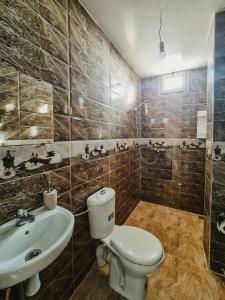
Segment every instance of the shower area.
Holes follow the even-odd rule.
[[[203,129],[198,127],[198,117],[199,113],[205,114],[206,110],[207,96],[207,67],[174,73],[170,76],[166,75],[149,78],[142,80],[141,87],[141,92],[142,104],[138,106],[135,113],[136,119],[141,120],[141,127],[138,131],[138,139],[141,146],[139,149],[141,160],[141,200],[150,202],[202,215],[204,214],[204,193],[205,171],[205,134]],[[165,90],[167,81],[174,82],[174,86],[179,83],[180,77],[183,81],[182,87],[178,86],[170,90]]]

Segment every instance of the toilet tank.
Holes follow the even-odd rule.
[[[100,239],[104,238],[110,234],[113,230],[115,223],[115,191],[112,189],[107,187],[100,190],[88,197],[87,202],[89,222],[90,232],[91,237],[95,239]]]

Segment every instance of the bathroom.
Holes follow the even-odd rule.
[[[140,300],[225,300],[225,51],[225,0],[139,0],[79,0],[0,0],[0,300],[86,300],[115,300],[119,299]]]

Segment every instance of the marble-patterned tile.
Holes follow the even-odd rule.
[[[1,145],[6,143],[8,141],[15,141],[15,142],[20,140],[21,138],[21,132],[19,124],[17,125],[6,124],[4,125],[2,124],[0,128],[0,143]],[[13,118],[10,118],[10,120],[13,120]]]
[[[90,79],[94,80],[108,88],[109,88],[110,84],[110,75],[108,71],[100,67],[94,62],[89,62],[87,69],[87,73]]]
[[[114,93],[111,89],[111,104],[110,102],[111,107],[124,111],[126,111],[128,107],[127,101],[128,102],[126,97],[122,96],[115,92]]]
[[[69,93],[67,90],[58,88],[57,87],[53,87],[52,91],[53,103],[53,110],[54,114],[66,115],[70,115],[70,100]]]
[[[72,300],[82,300],[87,299],[92,300],[96,299],[115,300],[119,300],[121,296],[108,287],[107,277],[108,273],[108,271],[107,267],[103,268],[99,270],[95,267],[94,266],[85,279],[85,280],[74,294],[72,298]],[[89,295],[87,295],[87,288],[89,291]]]
[[[62,115],[58,115],[54,114],[54,140],[57,141],[70,141],[71,137],[71,118],[67,116]]]
[[[13,33],[11,29],[7,24],[0,22],[1,33],[0,38],[1,43],[0,47],[0,51],[1,55],[6,61],[12,65],[17,69],[23,73],[28,74],[33,77],[43,80],[60,87],[67,88],[68,86],[68,66],[62,62],[56,59],[52,56],[44,52],[39,48],[36,47],[32,44]]]
[[[71,90],[79,94],[79,96],[87,98],[86,97],[102,103],[108,105],[110,104],[110,90],[99,84],[95,81],[94,81],[83,75],[74,69],[71,68]]]
[[[136,126],[135,125],[134,117],[132,113],[124,112],[120,110],[116,110],[111,108],[110,113],[110,120],[114,123],[122,125],[132,126]]]
[[[128,177],[129,177],[129,164],[127,163],[128,164],[123,164],[123,165],[117,168],[112,171],[111,170],[110,177],[110,185],[114,185],[119,183],[123,178]]]
[[[92,43],[98,46],[103,52],[104,53],[109,55],[110,47],[110,43],[109,41],[103,32],[97,24],[91,19],[89,19],[87,25],[88,36]]]
[[[42,33],[41,28],[41,20],[39,16],[31,9],[21,1],[17,0],[13,1],[9,0],[3,2],[0,9],[0,14],[1,18],[14,33],[38,46],[40,43],[40,37]]]
[[[70,68],[70,73],[71,79],[70,77],[71,85],[71,90],[75,92],[77,92],[84,96],[88,96],[88,88],[87,90],[88,82],[88,77],[83,74],[77,70],[73,68]]]
[[[170,288],[170,294],[178,299],[194,299],[196,298],[201,300],[206,299],[210,300],[213,299],[218,299],[219,293],[218,286],[213,274],[210,274],[207,269],[199,268],[185,261],[179,260],[178,271],[178,276],[177,283],[174,287]]]
[[[126,151],[126,152],[117,153],[113,155],[110,156],[110,170],[113,170],[119,167],[124,164],[128,164],[129,162],[130,152]]]
[[[41,16],[55,28],[66,36],[68,36],[68,30],[67,1],[65,0],[56,1],[52,0],[39,0],[39,12]]]
[[[24,3],[21,1],[15,0],[17,1],[6,1],[2,4],[0,9],[0,13],[7,24],[13,29],[16,34],[38,46],[40,46],[44,49],[60,59],[67,62],[67,43],[65,37],[46,22],[41,19],[37,14]],[[44,10],[43,7],[44,4],[42,0],[38,8],[46,13],[47,9]],[[53,12],[55,7],[56,5],[53,3],[58,1],[51,1],[50,5]],[[5,10],[7,10],[8,14],[4,14]],[[59,18],[59,11],[57,15]],[[48,1],[45,1],[46,5]]]
[[[24,112],[28,112],[37,113],[50,116],[52,113],[52,86],[49,84],[31,77],[24,74],[20,74],[19,87],[20,110]]]
[[[68,191],[62,194],[58,195],[57,203],[58,205],[63,207],[71,211],[72,209],[71,193],[71,190],[68,190]]]
[[[167,253],[166,252],[165,259],[161,268],[155,273],[151,276],[150,276],[148,280],[149,293],[151,296],[151,288],[153,287],[159,290],[165,290],[170,287],[171,287],[177,283],[178,269],[178,257],[174,256]]]
[[[68,89],[69,81],[69,69],[68,65],[56,59],[51,55],[44,55],[43,58],[44,63],[41,72],[41,79],[42,79],[56,86]]]
[[[94,160],[77,163],[71,166],[71,173],[72,187],[74,188],[81,184],[85,183],[92,180],[97,177],[103,176],[104,174],[109,172],[109,158],[107,157],[103,157],[105,158],[101,158]]]
[[[65,293],[68,288],[73,282],[73,265],[72,261],[67,262],[66,266],[57,273],[57,277],[56,275],[53,280],[49,281],[49,283],[46,289],[41,290],[39,294],[36,295],[31,298],[35,300],[46,299],[52,300],[57,299],[62,299],[61,296]]]
[[[39,295],[37,293],[37,297],[39,297],[39,296],[43,290],[46,289],[49,284],[64,268],[67,264],[69,260],[70,262],[72,259],[72,242],[70,241],[66,248],[63,251],[56,259],[55,261],[42,271],[40,273],[40,279],[42,283],[42,288],[39,292]]]
[[[96,44],[92,43],[92,41],[88,41],[87,53],[88,55],[88,62],[91,63],[95,62],[101,69],[103,69],[109,73],[110,71],[110,59],[109,54],[107,51],[106,53],[101,50]]]
[[[42,34],[40,40],[40,44],[41,48],[45,50],[55,57],[62,61],[66,63],[68,63],[68,42],[64,35],[59,32],[46,22],[42,20],[41,25],[41,31],[40,31]]]
[[[41,139],[52,141],[53,139],[53,127],[51,126],[44,127],[37,125],[33,125],[29,126],[21,125],[20,128],[21,140],[43,140]]]
[[[69,20],[69,25],[70,41],[83,51],[87,53],[88,41],[88,35],[87,31],[80,26],[74,18],[70,17]]]
[[[70,63],[72,67],[73,68],[87,76],[88,74],[88,58],[87,54],[74,44],[75,43],[70,43]]]
[[[87,25],[89,17],[90,18],[87,13],[77,0],[69,0],[69,13],[72,18],[76,20],[76,21],[80,26],[86,30],[87,30]]]
[[[225,135],[224,131],[225,127],[225,122],[224,120],[222,121],[215,121],[214,124],[214,141],[225,141]]]
[[[107,186],[109,186],[109,174],[106,173],[101,176],[95,179],[88,181],[87,181],[83,184],[79,185],[76,187],[72,189],[72,210],[74,211],[78,208],[85,204],[86,204],[87,198],[92,194],[104,187]]]
[[[116,77],[113,76],[111,72],[110,84],[111,82],[111,88],[112,92],[117,94],[126,99],[128,99],[128,87],[126,83],[126,82],[123,81],[123,79]]]
[[[39,13],[39,1],[41,0],[26,0],[25,3],[26,4],[37,13]],[[22,0],[23,2],[25,1],[23,0]]]
[[[201,68],[197,69],[194,69],[189,71],[189,88],[190,92],[193,92],[198,91],[196,92],[202,91],[206,91],[207,87],[207,68]]]
[[[224,81],[225,81],[224,77],[222,77],[215,80],[214,85],[214,92],[215,98],[214,98],[215,100],[214,101],[216,102],[220,100],[224,100],[225,96]]]
[[[98,102],[93,101],[88,98],[85,98],[76,93],[72,93],[71,96],[71,100],[72,116],[80,118],[88,119],[103,122],[109,122],[109,115],[110,111],[108,106],[103,105]]]
[[[203,241],[203,237],[204,223],[202,219],[199,219],[195,216],[193,216],[189,215],[188,218],[181,218],[180,221],[180,229],[179,248],[176,253],[176,255],[184,260],[193,264],[200,267],[206,267],[205,255],[204,252],[203,247],[203,243],[199,243],[199,241]]]
[[[97,121],[90,120],[88,119],[84,119],[72,117],[71,128],[71,140],[75,141],[78,140],[95,140],[108,139],[109,137],[109,123],[105,123]]]
[[[110,134],[112,139],[122,139],[131,138],[135,137],[135,128],[131,126],[127,126],[119,125],[111,123],[110,126]]]
[[[49,182],[50,182],[57,191],[58,195],[58,197],[66,192],[68,192],[69,191],[71,187],[70,180],[70,166],[67,166],[67,167],[56,169],[52,171],[51,171],[45,175],[48,181]]]
[[[20,124],[23,126],[44,126],[52,127],[52,116],[47,114],[40,114],[36,113],[24,112],[22,111],[20,114]]]
[[[19,107],[19,101],[18,97],[19,93],[18,84],[18,73],[15,69],[11,67],[6,64],[2,63],[1,65],[0,78],[0,117],[1,128],[6,125],[10,124],[15,126],[19,126],[19,113],[18,115]]]
[[[43,174],[32,176],[26,178],[0,184],[1,194],[2,195],[0,203],[1,209],[1,222],[7,218],[14,217],[15,213],[17,209],[22,207],[27,208],[34,208],[38,206],[42,205],[43,201],[42,194],[47,183],[47,181]]]

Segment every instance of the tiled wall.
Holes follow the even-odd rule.
[[[208,65],[207,88],[207,135],[206,142],[205,177],[205,194],[204,213],[205,217],[204,224],[204,236],[203,243],[207,261],[209,266],[210,252],[209,254],[210,244],[210,234],[211,228],[210,224],[211,216],[211,207],[212,185],[212,160],[213,138],[213,113],[214,91],[214,30],[215,32],[214,24],[212,24],[209,37],[209,50]]]
[[[214,74],[210,81],[211,85],[211,92],[209,95],[210,106],[213,108],[212,113],[212,125],[208,127],[209,137],[210,144],[212,147],[208,149],[209,157],[207,164],[208,173],[212,176],[208,176],[211,189],[207,192],[208,196],[206,199],[206,208],[207,212],[205,236],[205,248],[208,258],[209,265],[211,270],[221,275],[225,276],[225,250],[225,234],[221,233],[217,228],[217,222],[221,220],[219,217],[221,213],[225,215],[225,146],[225,116],[224,118],[225,100],[224,86],[225,80],[225,52],[224,48],[225,42],[225,11],[215,14],[214,41],[211,41],[211,47],[214,47],[214,55],[212,63],[212,70]]]
[[[2,2],[0,8],[0,129],[0,158],[0,223],[12,218],[18,207],[25,207],[32,209],[43,204],[42,192],[50,180],[58,192],[58,204],[76,213],[86,209],[87,196],[104,186],[112,186],[116,191],[116,223],[122,224],[140,200],[140,160],[135,138],[137,133],[134,121],[133,107],[140,101],[139,90],[139,79],[99,28],[79,4],[77,0],[24,1],[20,0]],[[57,260],[41,273],[41,291],[31,299],[67,299],[88,271],[94,260],[96,243],[89,236],[87,215],[77,217],[72,240]]]
[[[207,68],[201,68],[187,71],[187,90],[183,92],[161,95],[160,92],[160,77],[149,78],[142,81],[142,100],[151,100],[148,104],[142,108],[142,144],[147,145],[142,149],[141,172],[141,178],[142,200],[148,201],[201,214],[204,214],[204,189],[205,155],[205,140],[197,140],[197,111],[206,110],[207,74]]]

